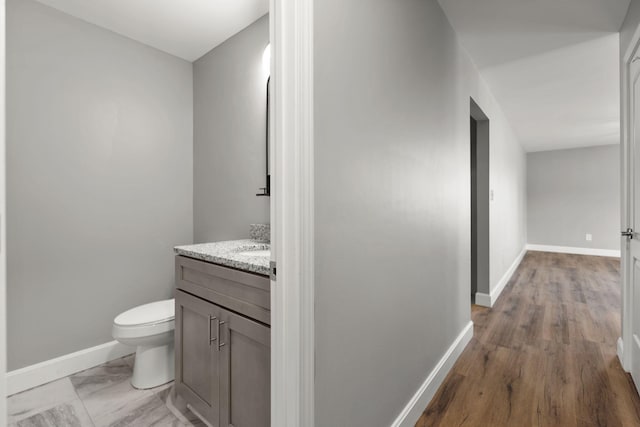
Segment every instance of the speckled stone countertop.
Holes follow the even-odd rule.
[[[245,271],[269,276],[270,243],[263,243],[253,240],[245,239],[247,240],[238,240],[199,244],[180,246],[173,248],[176,254]]]

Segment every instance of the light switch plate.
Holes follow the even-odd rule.
[[[586,241],[592,241],[592,234],[587,233],[586,236]]]

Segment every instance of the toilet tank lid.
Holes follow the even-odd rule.
[[[152,324],[166,321],[173,320],[175,315],[175,306],[174,299],[170,299],[146,304],[135,307],[122,313],[115,318],[114,323],[121,326],[131,326]]]

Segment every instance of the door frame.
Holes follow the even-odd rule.
[[[0,0],[0,397],[0,425],[4,425],[7,419],[6,400],[6,371],[7,367],[6,346],[6,229],[6,42],[6,4],[5,0]]]
[[[471,206],[472,225],[471,242],[472,274],[475,278],[476,286],[474,297],[475,304],[491,308],[495,302],[491,296],[490,269],[490,240],[491,188],[490,181],[491,161],[490,156],[491,150],[490,119],[473,97],[470,97],[470,117],[476,121],[476,129],[475,141],[469,141],[476,146],[470,150],[476,155],[476,160],[480,157],[486,158],[486,163],[476,163],[476,188],[471,188],[472,200],[474,192],[476,197],[475,206]],[[475,230],[473,225],[475,220]],[[473,277],[471,279],[473,284]]]
[[[278,262],[277,282],[271,281],[271,344],[272,348],[271,369],[271,425],[282,427],[312,427],[314,422],[314,301],[313,214],[314,210],[313,135],[313,0],[270,0],[270,33],[272,46],[271,67],[274,78],[271,114],[273,137],[272,158],[275,184],[271,204],[273,259]],[[0,0],[0,231],[0,396],[6,396],[6,302],[5,155],[5,15],[6,7],[5,0]],[[6,399],[0,399],[0,425],[6,420]]]
[[[271,283],[271,425],[281,427],[313,427],[314,422],[314,164],[313,29],[313,0],[270,0],[270,27],[272,86],[271,123],[273,147],[271,152],[273,176],[271,204],[272,244],[272,260],[277,262],[277,280]]]
[[[633,190],[633,180],[631,164],[633,156],[631,141],[633,123],[630,117],[633,113],[631,104],[632,98],[631,93],[632,87],[631,64],[640,43],[640,24],[636,29],[629,45],[622,58],[620,71],[621,75],[621,139],[620,162],[621,184],[620,189],[621,193],[621,230],[625,230],[631,226],[631,216],[630,195]],[[625,237],[621,237],[622,307],[621,318],[622,332],[617,343],[617,353],[624,371],[630,372],[632,360],[632,347],[631,342],[632,338],[633,304],[633,287],[631,283],[630,247],[629,243]],[[625,342],[630,344],[625,346]]]

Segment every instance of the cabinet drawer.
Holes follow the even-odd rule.
[[[268,277],[256,274],[244,272],[198,260],[182,256],[176,256],[176,287],[195,295],[266,324],[270,326],[270,281]]]

